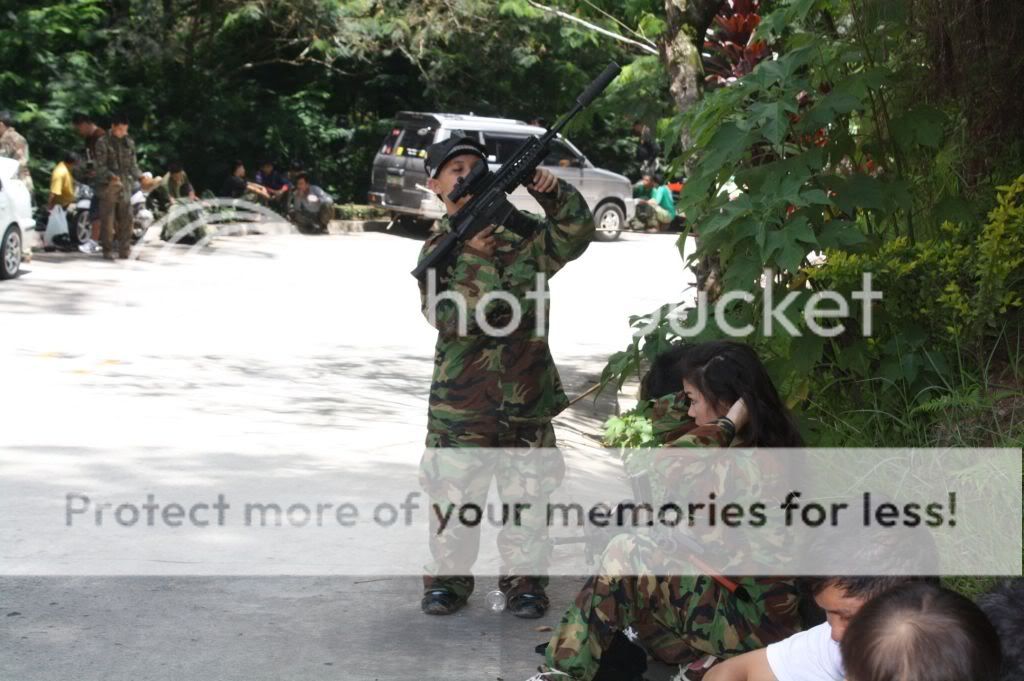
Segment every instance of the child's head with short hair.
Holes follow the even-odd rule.
[[[924,583],[918,583],[889,591],[868,601],[853,618],[840,643],[847,679],[851,681],[998,681],[1000,672],[1001,656],[999,640],[991,623],[974,603],[955,592]]]

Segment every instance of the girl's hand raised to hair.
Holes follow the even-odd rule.
[[[749,416],[746,404],[741,397],[732,405],[726,415],[733,423],[736,427],[737,431],[741,430],[747,423]]]

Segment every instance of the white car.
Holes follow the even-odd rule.
[[[30,194],[23,181],[17,178],[19,165],[16,160],[0,156],[0,233],[3,237],[0,241],[0,279],[9,279],[18,275],[22,258],[24,231],[34,227]]]

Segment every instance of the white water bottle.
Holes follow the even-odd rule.
[[[500,613],[506,608],[507,603],[506,594],[498,588],[487,593],[485,597],[485,601],[489,609],[493,612]]]

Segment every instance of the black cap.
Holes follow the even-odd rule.
[[[478,141],[465,135],[451,137],[443,141],[430,145],[427,149],[427,153],[424,163],[428,177],[434,178],[445,163],[455,156],[466,154],[473,154],[481,158],[486,159],[485,151]]]

